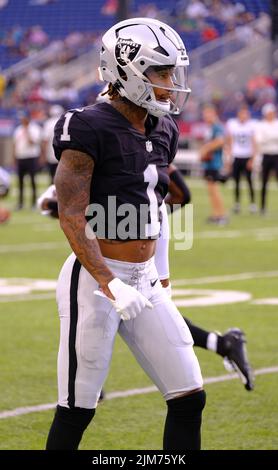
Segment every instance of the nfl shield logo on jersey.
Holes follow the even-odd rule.
[[[146,140],[146,148],[147,152],[152,152],[153,149],[152,142],[148,140],[147,142]]]

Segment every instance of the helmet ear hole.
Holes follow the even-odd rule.
[[[127,81],[128,78],[124,70],[118,65],[117,68],[119,75],[120,76],[122,80]]]

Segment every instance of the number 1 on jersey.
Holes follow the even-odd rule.
[[[65,114],[65,121],[63,127],[63,132],[61,135],[60,140],[63,141],[70,141],[71,139],[69,132],[69,124],[72,117],[75,112],[81,112],[85,109],[83,108],[78,108],[71,112],[70,111]]]
[[[144,180],[147,184],[148,182],[147,193],[150,202],[149,207],[150,219],[150,223],[145,225],[145,236],[149,237],[158,236],[160,229],[160,224],[158,216],[158,203],[156,195],[154,189],[158,182],[158,176],[157,169],[155,164],[149,164],[144,173]]]

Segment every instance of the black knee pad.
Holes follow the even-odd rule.
[[[171,413],[177,414],[180,416],[188,417],[193,416],[200,415],[202,411],[205,406],[206,400],[206,394],[204,390],[202,390],[191,394],[179,397],[172,399],[167,401],[168,408]]]
[[[55,417],[59,420],[65,424],[85,430],[93,418],[95,413],[95,409],[75,408],[70,408],[62,407],[58,405],[56,411]]]

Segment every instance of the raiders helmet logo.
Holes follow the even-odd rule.
[[[128,62],[132,62],[136,56],[141,46],[140,44],[136,43],[131,39],[127,39],[119,38],[116,45],[115,52],[117,62],[122,66],[126,66]]]

